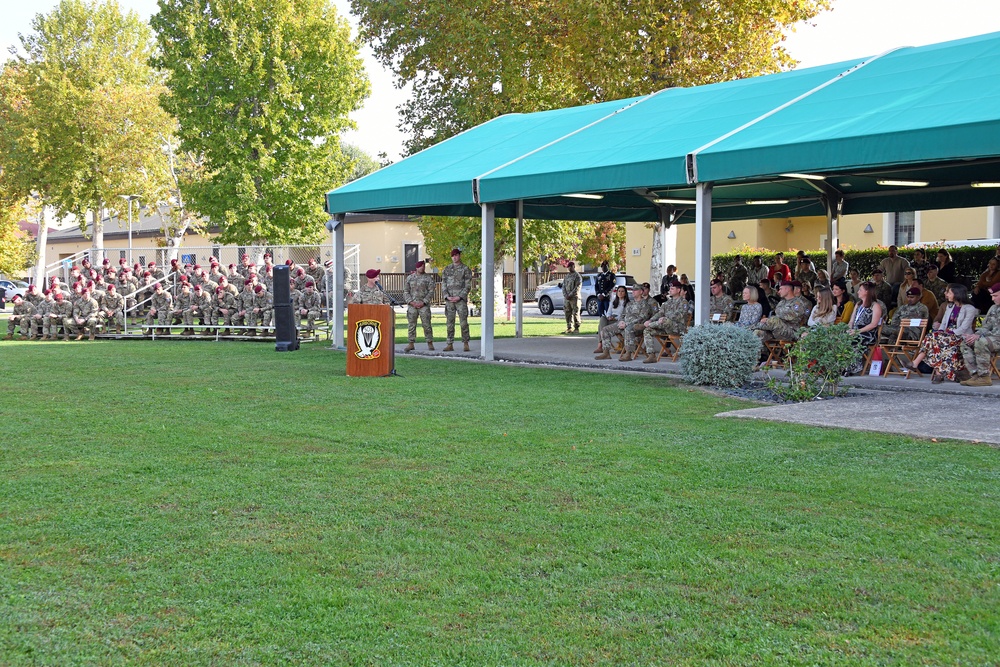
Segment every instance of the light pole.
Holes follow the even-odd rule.
[[[133,201],[139,200],[140,196],[136,194],[129,195],[119,195],[119,198],[128,201],[128,261],[130,267],[132,264],[132,205]]]

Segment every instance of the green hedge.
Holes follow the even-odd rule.
[[[949,249],[959,275],[974,284],[982,272],[986,269],[988,260],[995,255],[996,245],[966,247]],[[728,277],[737,255],[741,255],[745,265],[750,266],[752,257],[760,255],[766,267],[770,265],[778,251],[745,246],[741,249],[715,255],[712,259],[712,275],[721,272]],[[860,249],[844,248],[845,258],[852,268],[857,268],[863,277],[868,278],[872,272],[888,254],[887,247],[879,246],[874,248]],[[807,250],[806,254],[818,268],[825,268],[827,263],[826,252],[821,250]],[[934,262],[938,246],[930,244],[925,246],[928,260]],[[797,250],[784,251],[786,262],[794,270],[794,260]],[[913,257],[913,249],[900,249],[899,254],[909,260]]]

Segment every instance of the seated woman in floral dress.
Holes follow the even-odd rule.
[[[945,292],[945,306],[939,310],[938,317],[933,324],[933,330],[926,335],[916,356],[907,366],[915,369],[922,361],[933,368],[932,383],[937,384],[945,380],[960,381],[969,377],[959,348],[964,336],[973,332],[974,323],[979,312],[970,302],[967,288],[963,284],[951,283]]]

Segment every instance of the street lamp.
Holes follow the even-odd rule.
[[[140,199],[140,195],[134,194],[129,195],[119,195],[119,198],[128,201],[128,262],[131,267],[132,261],[132,202]]]

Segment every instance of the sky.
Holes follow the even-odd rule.
[[[833,9],[818,16],[809,25],[801,24],[788,36],[784,46],[802,68],[879,54],[899,46],[916,46],[1000,31],[1000,0],[892,0],[832,0]],[[343,140],[357,145],[375,158],[383,152],[392,160],[400,158],[405,135],[398,130],[397,107],[407,99],[408,91],[396,89],[392,74],[381,67],[366,46],[362,53],[371,83],[372,92],[364,107],[352,116],[359,129],[345,133]],[[31,20],[38,12],[47,13],[57,4],[57,0],[0,0],[0,56],[6,56],[8,47],[18,43],[18,33],[30,31]],[[149,18],[156,10],[156,0],[119,0],[120,5]],[[332,0],[338,12],[347,17],[356,32],[357,24],[349,12],[349,0]]]

